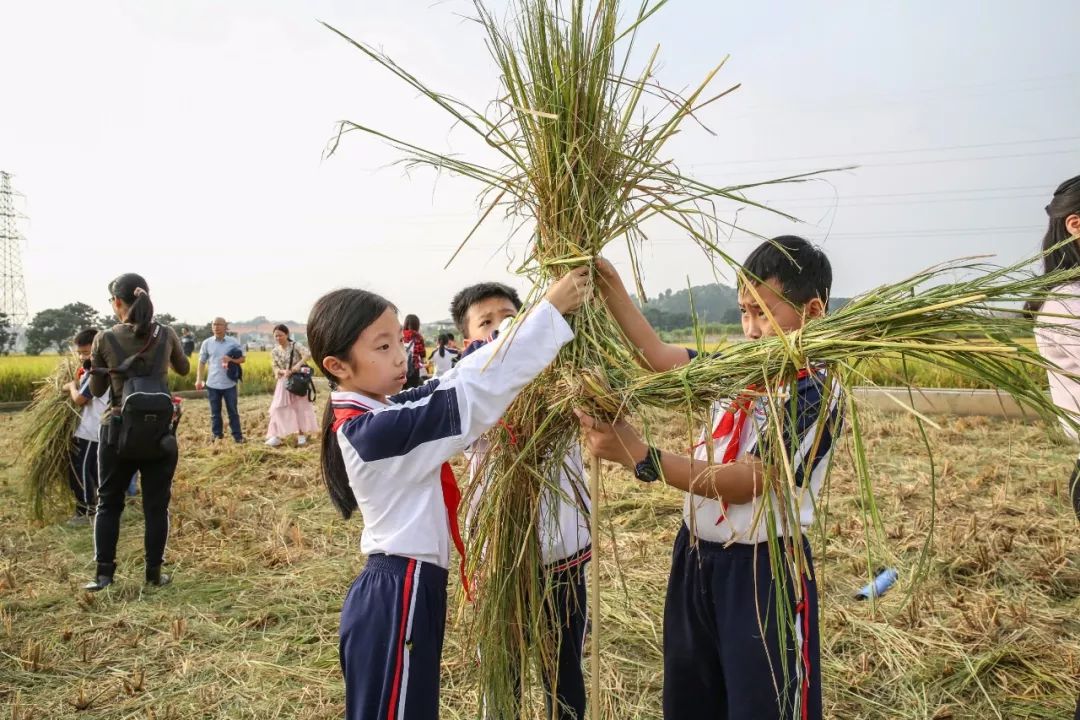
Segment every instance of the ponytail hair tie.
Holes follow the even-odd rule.
[[[136,297],[143,295],[148,295],[147,291],[141,287],[137,287],[132,294]]]

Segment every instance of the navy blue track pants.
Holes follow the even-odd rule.
[[[818,720],[822,717],[817,592],[808,544],[804,547],[809,565],[807,577],[795,578],[803,590],[802,601],[796,598],[791,577],[785,577],[784,616],[780,622],[767,545],[725,545],[700,540],[692,547],[689,532],[684,524],[675,542],[664,616],[664,674],[663,709],[666,720]]]
[[[371,555],[347,594],[341,613],[339,654],[346,687],[346,720],[433,720],[439,716],[439,676],[447,606],[447,570],[436,565],[398,556],[377,554]]]

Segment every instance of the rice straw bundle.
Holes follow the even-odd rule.
[[[43,380],[35,391],[33,401],[24,414],[20,460],[25,470],[26,493],[32,520],[44,522],[71,510],[72,497],[67,481],[71,459],[72,437],[81,415],[62,386],[75,380],[75,362],[69,358],[59,363],[53,373]]]
[[[605,387],[594,374],[581,383],[582,391],[615,416],[637,406],[681,406],[700,411],[715,399],[737,395],[748,387],[788,378],[812,362],[825,364],[848,377],[844,384],[873,384],[860,372],[860,363],[867,359],[895,356],[932,362],[966,378],[984,381],[1021,401],[1026,407],[1051,422],[1060,419],[1075,425],[1076,419],[1062,416],[1037,378],[1054,367],[1033,348],[1018,338],[1029,337],[1040,324],[1016,308],[1030,298],[1054,299],[1063,297],[1054,288],[1080,279],[1080,270],[1068,269],[1038,276],[1029,268],[1043,258],[1041,254],[1004,268],[973,260],[958,260],[929,269],[902,281],[861,294],[839,310],[809,323],[801,331],[753,342],[732,344],[713,357],[664,373],[623,375],[610,373]],[[1040,369],[1041,373],[1017,372],[1017,362]],[[966,280],[945,281],[959,274],[967,276]],[[1068,332],[1068,327],[1054,326],[1057,332]]]
[[[484,139],[506,165],[493,169],[431,151],[356,123],[344,121],[330,153],[345,133],[358,131],[375,135],[406,153],[409,163],[432,166],[477,179],[486,186],[481,222],[498,206],[535,227],[523,269],[539,289],[571,268],[590,262],[611,240],[625,241],[633,257],[645,237],[640,224],[653,218],[671,222],[710,254],[725,257],[715,242],[721,226],[713,212],[713,200],[730,199],[756,206],[742,193],[751,186],[719,188],[682,176],[673,162],[661,156],[662,148],[693,113],[738,87],[709,96],[706,92],[723,62],[686,96],[660,88],[654,77],[656,51],[635,77],[626,74],[638,27],[666,2],[643,2],[631,22],[620,29],[618,2],[516,0],[506,27],[479,2],[474,5],[501,75],[504,94],[490,117],[429,88],[378,50],[330,28]],[[635,358],[603,305],[585,307],[574,319],[576,338],[546,375],[519,396],[505,419],[519,443],[510,443],[510,432],[499,434],[481,472],[488,479],[484,497],[471,523],[470,556],[479,591],[475,607],[484,703],[489,713],[506,717],[518,716],[521,686],[530,683],[529,659],[551,674],[555,653],[548,624],[537,534],[541,496],[559,492],[557,478],[566,450],[577,441],[577,425],[565,400],[580,367],[634,373]],[[660,106],[655,113],[646,107],[646,99]]]
[[[481,663],[481,694],[486,713],[496,717],[522,717],[520,701],[532,681],[530,666],[553,677],[555,653],[537,531],[542,497],[559,492],[558,475],[567,452],[579,438],[572,407],[588,400],[599,415],[611,418],[651,405],[684,407],[691,422],[714,400],[759,384],[774,411],[771,432],[782,438],[782,381],[811,360],[829,363],[833,381],[847,387],[858,377],[858,359],[895,353],[947,363],[971,376],[993,381],[1049,417],[1055,410],[1030,380],[1006,374],[1005,356],[1044,366],[1042,359],[1013,340],[1016,330],[1032,328],[1029,320],[985,314],[993,303],[1047,293],[1048,284],[1012,268],[996,271],[973,263],[936,269],[865,296],[834,315],[788,337],[733,347],[718,358],[700,360],[679,371],[650,375],[640,369],[636,355],[601,302],[586,305],[573,320],[576,336],[551,368],[519,396],[507,414],[505,427],[491,431],[491,448],[479,472],[486,480],[483,497],[470,523],[470,563],[478,590],[474,612]],[[496,208],[534,228],[520,272],[534,281],[534,293],[573,267],[589,263],[613,240],[628,244],[639,296],[645,297],[636,263],[645,221],[670,222],[711,260],[736,265],[717,244],[725,224],[716,217],[714,204],[724,200],[761,207],[744,195],[753,185],[716,187],[685,176],[662,153],[666,142],[700,109],[738,87],[707,93],[723,62],[687,95],[665,90],[654,78],[657,54],[654,50],[639,73],[627,74],[639,26],[666,2],[644,0],[625,27],[620,27],[617,0],[513,0],[507,21],[500,21],[478,0],[475,12],[501,76],[502,95],[485,114],[430,88],[377,49],[329,28],[479,136],[501,160],[501,167],[489,167],[439,153],[354,122],[342,121],[330,153],[348,132],[369,133],[403,152],[407,164],[435,167],[472,178],[482,183],[480,226]],[[787,472],[769,485],[780,506],[789,508],[794,485],[783,442],[773,442],[767,463]],[[774,568],[789,562],[800,572],[802,559],[779,543],[772,513],[765,513]],[[599,706],[597,644],[600,619],[593,611],[593,714]],[[948,272],[974,271],[973,280],[928,288]],[[594,544],[598,541],[598,463],[592,474]],[[781,524],[798,521],[781,510]],[[769,182],[797,182],[808,174]],[[972,333],[990,342],[967,339]],[[856,447],[861,447],[855,419]]]

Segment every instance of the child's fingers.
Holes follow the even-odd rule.
[[[583,428],[591,430],[596,428],[596,420],[580,409],[575,408],[573,411],[575,415],[579,420],[579,422]]]

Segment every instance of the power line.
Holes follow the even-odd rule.
[[[863,198],[880,198],[926,196],[936,196],[949,193],[972,193],[1018,191],[1035,190],[1042,190],[1046,193],[1051,193],[1052,189],[1044,185],[1032,185],[1030,186],[1018,186],[994,188],[976,188],[948,190],[947,189],[897,193],[861,194],[845,196],[850,199]],[[835,195],[828,196],[800,197],[792,199],[807,200],[826,200],[835,199]]]
[[[961,162],[971,162],[1072,154],[1080,152],[1080,148],[1067,149],[1013,154],[1004,154],[892,162],[856,164],[852,169],[857,170],[892,167],[932,165]],[[756,171],[756,176],[748,176],[744,174],[743,179],[737,181],[730,175],[722,175],[718,173],[705,173],[698,177],[704,179],[724,177],[724,184],[730,186],[757,183],[769,183],[768,179],[762,180],[761,175],[763,171]],[[797,167],[782,169],[771,169],[767,171],[769,175],[779,178],[799,175],[808,172],[807,167]],[[821,178],[828,177],[822,173]],[[828,169],[821,171],[826,173]]]
[[[871,151],[861,151],[849,153],[834,153],[817,155],[797,156],[782,158],[769,158],[693,163],[688,167],[706,167],[719,165],[764,163],[837,158],[855,158],[868,155],[890,155],[926,152],[940,152],[1033,144],[1038,144],[1054,142],[1067,142],[1080,140],[1080,136],[1066,136],[1064,137],[1006,141],[987,143],[887,150]]]
[[[938,164],[944,163],[1023,158],[1039,156],[1070,154],[1080,152],[1080,148],[1067,149],[1014,154],[994,155],[914,161],[865,164],[861,167],[889,167]]]

